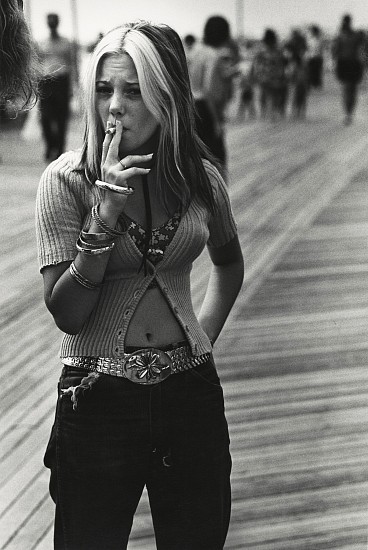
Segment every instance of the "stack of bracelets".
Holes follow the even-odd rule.
[[[95,222],[102,232],[98,233],[91,233],[82,230],[76,243],[76,247],[79,252],[92,256],[102,254],[111,251],[115,244],[114,239],[119,236],[123,235],[123,232],[117,230],[112,228],[103,221],[99,214],[99,204],[92,207],[92,218]],[[73,261],[69,269],[71,275],[75,281],[86,288],[91,290],[98,289],[103,283],[97,283],[85,278],[77,269]]]

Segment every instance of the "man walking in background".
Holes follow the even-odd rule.
[[[45,143],[45,161],[52,161],[64,152],[67,127],[69,116],[72,81],[76,73],[76,68],[73,45],[69,40],[59,35],[58,31],[59,21],[59,15],[50,12],[47,16],[47,22],[50,32],[49,37],[38,45],[40,60],[43,67],[44,77],[41,82],[40,91],[40,107],[42,131]]]

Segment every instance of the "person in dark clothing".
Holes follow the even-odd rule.
[[[279,46],[277,33],[272,29],[266,29],[262,41],[262,46],[259,52],[255,56],[252,69],[255,80],[259,86],[260,90],[260,111],[262,119],[271,118],[271,120],[276,120],[284,117],[285,111],[285,98],[287,94],[286,86],[287,86],[285,70],[286,60],[280,47]]]
[[[293,59],[289,63],[290,80],[293,87],[291,111],[291,115],[294,120],[306,119],[307,110],[307,102],[309,90],[308,66],[305,58],[295,55]]]
[[[307,53],[308,63],[308,77],[309,85],[313,88],[322,88],[323,84],[323,45],[320,28],[316,25],[312,25],[310,28],[310,34],[308,38],[308,49]]]
[[[204,28],[203,43],[197,45],[192,49],[188,66],[193,96],[195,100],[197,132],[202,140],[221,164],[226,169],[225,124],[225,117],[226,108],[232,96],[234,77],[237,73],[237,53],[230,35],[230,27],[228,21],[219,15],[208,18]]]
[[[362,79],[364,67],[362,61],[362,55],[364,43],[364,38],[362,33],[353,30],[352,25],[352,19],[350,15],[345,15],[342,20],[340,31],[334,42],[332,51],[335,61],[336,78],[340,81],[342,89],[342,99],[345,116],[344,124],[351,124],[357,101],[358,86]]]
[[[38,45],[40,60],[43,66],[45,75],[40,84],[40,107],[42,131],[45,142],[45,161],[52,161],[64,152],[71,94],[72,78],[74,70],[74,60],[72,43],[58,33],[59,19],[58,14],[50,13],[47,17],[47,23],[50,30],[50,36]]]

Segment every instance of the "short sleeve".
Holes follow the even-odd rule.
[[[237,234],[237,226],[233,214],[226,184],[218,171],[213,165],[205,161],[205,165],[206,171],[209,177],[215,193],[216,210],[215,214],[211,215],[208,226],[210,234],[207,244],[212,247],[218,248],[226,244],[234,238]]]
[[[83,220],[88,210],[83,200],[83,186],[84,178],[82,173],[72,169],[67,161],[67,155],[63,155],[56,161],[50,164],[42,175],[37,192],[36,207],[36,233],[40,271],[45,266],[73,260],[76,255],[76,241],[83,225]]]

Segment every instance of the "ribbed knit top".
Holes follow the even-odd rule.
[[[62,341],[60,356],[86,356],[119,358],[123,355],[126,331],[138,304],[151,282],[155,278],[172,311],[185,332],[193,354],[198,355],[211,351],[209,339],[200,326],[193,309],[190,290],[190,274],[193,262],[201,253],[207,243],[210,247],[221,247],[236,235],[236,228],[225,183],[214,166],[204,160],[206,170],[214,188],[218,208],[215,215],[211,215],[208,209],[199,201],[193,200],[182,217],[173,239],[165,251],[163,259],[155,266],[149,260],[147,275],[138,270],[142,260],[142,255],[127,232],[117,239],[109,260],[96,306],[79,333],[73,335],[65,334]],[[91,221],[91,207],[101,201],[101,190],[88,181],[77,163],[80,157],[77,152],[67,152],[49,165],[42,175],[37,194],[36,211],[36,231],[40,269],[48,265],[74,260],[77,254],[76,241],[82,228],[88,228]]]

